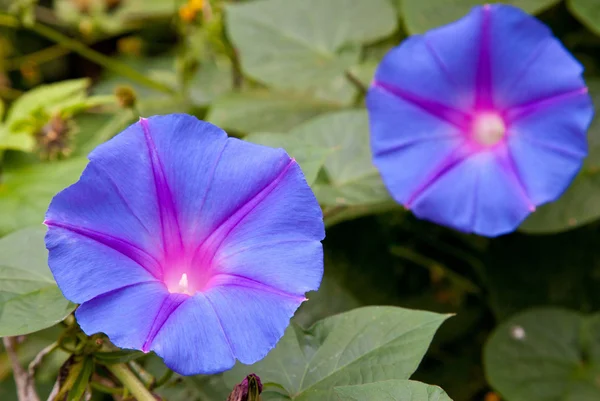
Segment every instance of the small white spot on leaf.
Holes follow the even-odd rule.
[[[526,337],[526,333],[524,328],[520,326],[516,325],[518,326],[513,326],[511,329],[511,337],[517,340],[521,341],[525,339]]]

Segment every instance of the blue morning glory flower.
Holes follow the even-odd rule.
[[[305,299],[305,292],[318,289],[323,273],[322,241],[324,230],[321,210],[297,163],[281,149],[273,149],[230,138],[219,128],[190,116],[179,114],[142,119],[91,153],[90,162],[78,182],[54,196],[46,216],[49,265],[63,294],[73,302],[81,304],[75,315],[85,334],[104,332],[118,347],[156,352],[172,370],[185,375],[217,373],[231,368],[237,360],[249,365],[264,357],[281,337],[296,309]]]
[[[410,38],[387,54],[379,66],[367,98],[370,119],[373,159],[393,197],[419,217],[466,232],[494,236],[513,231],[536,206],[557,199],[576,175],[587,152],[586,132],[593,116],[593,106],[582,77],[583,68],[542,23],[515,7],[504,5],[487,5],[474,8],[466,17],[451,24]]]

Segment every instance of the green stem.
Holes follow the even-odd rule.
[[[116,364],[108,365],[108,364],[104,366],[122,383],[125,388],[129,390],[134,397],[139,401],[156,401],[156,399],[144,385],[125,364]]]
[[[32,26],[27,27],[42,36],[61,45],[63,47],[71,50],[105,68],[130,79],[139,84],[163,92],[174,95],[175,91],[171,88],[161,83],[151,79],[132,68],[126,64],[111,58],[88,47],[84,44],[63,34],[52,28],[35,22]],[[2,14],[0,17],[0,25],[12,27],[18,27],[19,23],[18,19],[9,15]]]
[[[171,369],[167,369],[164,375],[159,378],[156,382],[152,388],[155,389],[160,387],[166,384],[172,377],[174,373]]]
[[[66,55],[71,52],[71,50],[58,44],[23,56],[6,60],[5,70],[10,71],[17,70],[27,64],[32,64],[39,65],[53,60]]]
[[[111,394],[116,394],[120,395],[123,393],[124,389],[119,387],[110,387],[105,385],[98,382],[92,381],[91,383],[90,381],[90,386],[94,389],[104,393]]]

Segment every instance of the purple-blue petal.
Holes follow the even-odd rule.
[[[202,239],[202,232],[209,232],[214,227],[209,222],[213,217],[212,212],[205,207],[207,193],[213,185],[219,187],[219,180],[215,176],[215,171],[222,159],[225,149],[231,145],[225,132],[218,127],[185,114],[174,114],[170,115],[150,117],[144,121],[142,127],[150,139],[165,176],[163,190],[168,192],[163,195],[172,198],[173,213],[176,217],[176,225],[181,229],[182,239],[193,242],[187,246],[196,246]]]
[[[219,373],[233,367],[235,360],[229,341],[226,337],[219,319],[212,305],[204,294],[199,293],[189,298],[170,314],[153,340],[151,347],[156,353],[164,359],[166,365],[173,370],[184,375],[191,375],[200,373],[207,374]]]
[[[156,280],[149,269],[155,265],[152,261],[152,257],[136,247],[116,238],[88,231],[82,231],[66,225],[57,226],[53,225],[48,228],[45,241],[49,252],[49,265],[60,289],[67,299],[76,303],[82,303],[100,295],[128,285]],[[136,262],[131,258],[124,255],[129,252],[141,259],[145,258],[149,261],[146,265],[148,269]]]
[[[423,181],[432,174],[439,165],[438,161],[447,158],[463,141],[461,131],[452,124],[439,118],[411,103],[395,96],[380,87],[372,87],[367,98],[371,136],[371,147],[373,154],[373,162],[379,170],[385,183],[395,200],[405,205]]]
[[[84,303],[77,309],[75,315],[80,326],[86,334],[90,335],[100,332],[107,334],[112,342],[119,347],[131,349],[142,349],[154,322],[164,302],[170,295],[161,283],[153,282],[128,286],[106,293]]]
[[[478,153],[451,166],[425,189],[414,201],[412,209],[416,216],[466,232],[471,232],[488,236],[497,236],[514,230],[531,211],[531,205],[518,180],[507,165],[507,156],[494,151]]]
[[[205,295],[213,307],[220,321],[226,337],[229,341],[232,351],[237,359],[244,364],[251,364],[263,358],[275,345],[282,336],[294,313],[304,299],[293,294],[288,294],[250,280],[239,278],[235,280],[227,280],[227,284],[213,288]]]
[[[214,258],[215,268],[219,273],[243,276],[300,296],[307,292],[318,288],[323,274],[322,267],[323,253],[320,241],[326,235],[321,220],[314,218],[322,213],[313,194],[308,185],[298,185],[305,180],[298,164],[293,162],[272,192],[236,225],[229,230]],[[315,266],[309,270],[305,266]]]
[[[583,67],[563,46],[553,35],[549,28],[517,7],[505,5],[491,5],[490,10],[490,49],[495,105],[500,108],[508,108],[581,89],[586,87],[582,77]]]
[[[431,44],[429,44],[424,36],[418,35],[409,38],[400,45],[389,52],[380,63],[374,77],[373,85],[387,85],[394,88],[398,88],[410,94],[431,100],[435,100],[444,105],[449,106],[458,104],[465,108],[470,106],[469,97],[461,94],[456,88],[457,83],[454,82],[453,77],[449,75],[444,63]],[[459,63],[463,60],[455,60]],[[418,70],[415,65],[419,66]]]
[[[201,215],[203,230],[199,232],[200,238],[204,240],[221,226],[229,224],[233,221],[232,216],[243,208],[247,208],[255,203],[260,203],[265,195],[272,189],[272,185],[291,162],[290,158],[283,149],[274,149],[234,139],[230,139],[222,154],[219,163],[213,168],[213,182],[206,192]],[[299,188],[303,186],[300,180],[295,183]],[[299,232],[305,227],[298,227]]]

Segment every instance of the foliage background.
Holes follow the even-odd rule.
[[[594,315],[600,305],[600,122],[595,121],[589,132],[590,154],[581,173],[559,201],[540,208],[513,234],[494,239],[464,235],[414,218],[392,202],[370,160],[364,92],[381,57],[405,37],[455,20],[483,1],[471,0],[251,0],[245,1],[111,0],[2,1],[0,19],[0,93],[3,121],[0,127],[0,236],[15,235],[0,239],[0,336],[46,328],[24,339],[18,350],[23,362],[29,361],[45,346],[55,340],[61,325],[45,328],[62,319],[74,307],[62,299],[44,263],[45,252],[35,228],[14,232],[40,223],[52,195],[77,179],[86,162],[84,155],[140,116],[178,112],[190,113],[221,126],[231,134],[261,144],[286,148],[300,163],[324,211],[327,233],[325,245],[326,272],[323,285],[298,312],[293,321],[304,328],[323,318],[368,305],[390,305],[456,315],[442,325],[413,379],[441,386],[456,401],[584,401],[600,399],[600,315]],[[541,18],[586,67],[586,78],[596,105],[600,105],[600,2],[596,0],[506,0]],[[232,386],[244,376],[174,378],[158,392],[170,400],[225,400]],[[56,352],[37,370],[39,392],[47,394],[68,354]],[[0,354],[0,400],[17,400],[7,354]],[[14,266],[38,266],[37,280],[26,289]],[[159,377],[165,369],[158,358],[148,356],[139,363]],[[48,305],[28,320],[17,311],[29,305]]]

